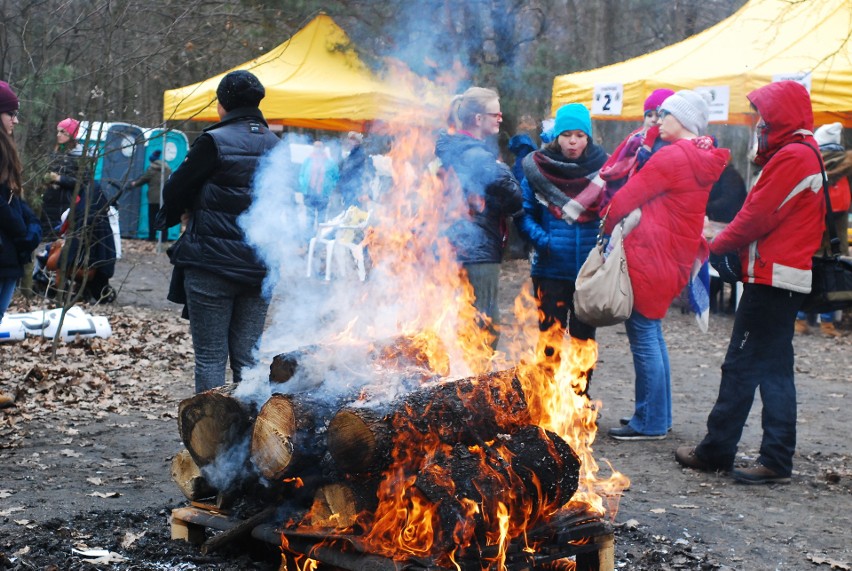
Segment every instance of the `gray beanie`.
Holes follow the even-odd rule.
[[[814,136],[819,146],[823,146],[831,144],[842,145],[841,140],[843,128],[842,124],[838,122],[819,127],[815,132]]]
[[[701,94],[691,90],[681,90],[665,99],[660,108],[661,111],[666,111],[673,115],[687,130],[697,135],[702,135],[706,130],[709,118],[709,105],[707,99]]]

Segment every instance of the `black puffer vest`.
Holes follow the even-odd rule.
[[[268,128],[262,118],[241,117],[215,126],[204,132],[215,141],[218,157],[218,168],[204,184],[193,206],[188,227],[173,255],[173,263],[178,266],[198,268],[241,283],[260,285],[268,270],[252,246],[247,243],[245,235],[236,219],[251,206],[252,198],[252,184],[260,159],[280,141]]]

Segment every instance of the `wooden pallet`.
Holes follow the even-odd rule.
[[[172,509],[171,519],[171,538],[197,544],[205,543],[205,529],[211,529],[224,532],[230,531],[240,526],[245,526],[246,521],[235,518],[223,512],[196,506]],[[588,538],[588,542],[583,545],[578,545],[575,555],[576,571],[614,571],[615,564],[614,535],[609,532]],[[253,526],[245,531],[256,539],[275,545],[280,545],[282,532],[278,527],[265,523]],[[353,566],[347,566],[348,561],[336,560],[336,567],[346,569],[361,568],[353,559]],[[385,559],[371,555],[370,559]]]

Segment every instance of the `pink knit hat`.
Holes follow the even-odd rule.
[[[675,93],[674,90],[663,88],[654,90],[646,99],[644,103],[644,112],[655,111],[665,100],[667,98]]]
[[[61,129],[65,131],[70,135],[72,139],[76,137],[78,133],[80,125],[79,121],[73,119],[69,117],[64,119],[57,124],[57,129]]]

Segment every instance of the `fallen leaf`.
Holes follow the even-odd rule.
[[[699,509],[699,506],[690,504],[673,504],[672,506],[673,508],[684,509]]]
[[[818,565],[827,564],[825,565],[830,565],[831,569],[838,569],[842,571],[852,571],[852,566],[846,562],[842,562],[818,555],[814,554],[806,554],[807,559]]]
[[[22,511],[26,508],[21,506],[18,506],[14,507],[8,508],[4,510],[0,510],[0,516],[5,517],[11,515],[11,514],[17,512]]]
[[[60,454],[67,457],[72,457],[76,458],[81,456],[82,454],[73,450],[69,449],[64,449],[60,451]]]
[[[110,492],[106,493],[98,492],[94,492],[90,494],[87,494],[90,496],[104,498],[113,498],[120,497],[120,493],[116,492]]]
[[[25,526],[32,522],[30,521],[32,520],[21,519],[23,520],[13,520],[14,522],[15,523],[22,526]]]
[[[7,490],[3,489],[5,490],[0,490],[0,499],[4,499],[9,497],[14,493],[10,490]]]
[[[120,544],[122,548],[126,549],[133,545],[135,542],[146,534],[146,530],[139,533],[134,533],[127,531],[124,536]]]
[[[96,477],[90,477],[85,480],[94,485],[99,486],[103,484],[103,482],[102,478]]]
[[[664,508],[653,508],[650,510],[648,510],[652,513],[659,514],[666,513],[666,509]]]

